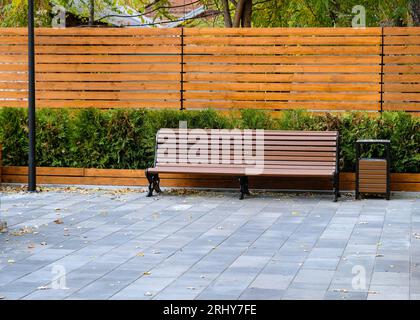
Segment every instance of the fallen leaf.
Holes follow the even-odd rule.
[[[53,223],[59,224],[63,224],[64,223],[61,219],[57,219],[53,221],[55,222]]]
[[[137,254],[137,256],[142,257],[145,255],[143,254],[145,253],[141,252]]]
[[[333,289],[333,292],[339,292],[346,293],[349,291],[346,289]]]
[[[36,289],[41,290],[46,290],[50,289],[50,287],[46,286],[41,286]]]
[[[34,229],[32,227],[28,227],[26,226],[24,227],[19,229],[19,230],[11,232],[10,234],[13,236],[22,236],[26,234],[34,234]]]
[[[6,233],[7,231],[7,223],[4,221],[0,221],[0,233]]]
[[[146,275],[151,275],[151,272],[147,271],[142,274]]]

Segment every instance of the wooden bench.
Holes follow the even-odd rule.
[[[146,174],[149,184],[149,191],[148,196],[152,196],[153,191],[161,192],[159,173],[200,174],[234,176],[239,178],[240,186],[240,199],[249,194],[248,183],[248,176],[302,177],[321,178],[331,178],[335,202],[339,194],[339,166],[338,162],[339,148],[339,139],[338,132],[332,131],[279,131],[257,130],[232,130],[224,129],[220,130],[186,129],[160,129],[156,136],[156,146],[154,166],[146,170]]]

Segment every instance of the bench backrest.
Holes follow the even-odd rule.
[[[299,169],[303,167],[325,169],[331,169],[338,172],[338,131],[302,131],[258,130],[236,130],[222,129],[218,130],[202,129],[169,129],[165,128],[158,131],[156,138],[155,166],[159,167],[166,166],[194,166],[217,167],[228,167],[253,165],[251,161],[263,161],[265,168]]]

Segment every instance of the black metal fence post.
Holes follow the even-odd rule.
[[[378,112],[382,113],[383,111],[383,96],[384,78],[384,27],[382,27],[381,30],[381,60],[380,87],[380,111]]]
[[[28,153],[28,191],[36,191],[36,170],[35,147],[35,45],[34,22],[34,0],[28,0],[28,65],[29,69],[28,78],[28,125],[29,129],[28,140],[29,144]]]
[[[184,28],[181,28],[181,57],[180,84],[180,109],[181,111],[184,110]]]

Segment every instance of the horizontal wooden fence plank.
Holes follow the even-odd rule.
[[[243,82],[262,82],[305,83],[355,83],[353,82],[360,83],[380,84],[380,74],[304,74],[296,73],[294,74],[290,73],[284,74],[264,73],[266,74],[250,73],[251,74],[242,73],[241,75],[225,73],[222,78],[219,73],[186,73],[183,78],[187,82],[197,81],[202,82],[236,82],[240,83]]]
[[[44,108],[72,108],[76,109],[83,108],[96,108],[100,109],[123,108],[131,109],[148,108],[152,108],[159,109],[157,108],[179,109],[179,101],[133,101],[131,100],[127,101],[121,100],[117,101],[107,100],[99,100],[95,101],[83,100],[41,100],[37,99],[37,108],[41,109]],[[7,107],[27,107],[28,104],[26,100],[9,100],[3,101],[0,106]]]
[[[240,36],[238,35],[247,36],[261,36],[300,35],[306,35],[310,36],[317,35],[322,35],[326,36],[328,35],[343,36],[352,35],[356,36],[367,35],[367,36],[374,35],[378,36],[381,35],[381,28],[367,28],[363,29],[345,28],[329,28],[323,27],[325,28],[233,28],[229,29],[223,28],[185,28],[183,33],[187,36],[194,36],[198,35],[211,36]]]
[[[283,54],[294,55],[303,54],[316,55],[323,54],[332,55],[336,54],[371,55],[378,55],[382,52],[380,46],[305,46],[244,46],[194,46],[185,46],[184,50],[185,54],[249,54],[264,55]]]
[[[163,33],[161,29],[154,29],[144,28],[140,29],[136,28],[36,28],[35,31],[36,36],[53,36],[51,35],[60,36],[92,36],[94,37],[99,35],[110,36],[125,36],[129,35],[140,36],[154,36],[158,35],[175,36],[179,36],[181,33],[181,29],[177,28],[165,29]],[[27,28],[0,28],[0,34],[5,35],[16,35],[27,36]]]
[[[321,110],[367,110],[378,111],[380,107],[379,102],[371,103],[360,103],[336,101],[289,101],[287,102],[277,101],[207,101],[184,101],[184,107],[194,109],[212,108],[219,109],[239,109],[243,108],[258,109],[276,110],[285,109],[298,109]]]
[[[294,92],[298,91],[343,92],[363,91],[370,92],[380,92],[380,84],[358,84],[348,83],[350,84],[336,83],[332,84],[328,83],[304,83],[300,84],[286,83],[250,82],[230,83],[225,83],[222,82],[218,83],[212,83],[211,87],[212,91],[228,91],[232,90],[239,91],[288,91]],[[200,91],[207,91],[209,87],[207,83],[192,83],[188,82],[184,84],[184,88],[187,92],[189,90]],[[417,90],[417,88],[413,88],[413,90]]]
[[[184,57],[184,63],[207,63],[240,64],[296,64],[300,65],[311,64],[328,64],[332,65],[355,64],[372,64],[376,65],[380,63],[380,57],[372,55],[373,56],[365,55],[367,56],[345,55],[336,56],[332,55],[308,55],[300,56],[278,55],[266,56],[268,55],[188,55]]]
[[[288,36],[263,37],[265,36],[252,37],[248,36],[238,37],[186,37],[185,42],[186,45],[192,44],[201,45],[215,45],[219,46],[224,45],[260,45],[258,46],[267,45],[286,45],[284,44],[293,45],[320,45],[333,43],[336,45],[379,45],[381,40],[379,36],[372,36],[366,37],[362,36],[346,37],[333,37],[329,36],[317,37],[309,36],[311,37],[299,37],[286,35]]]

